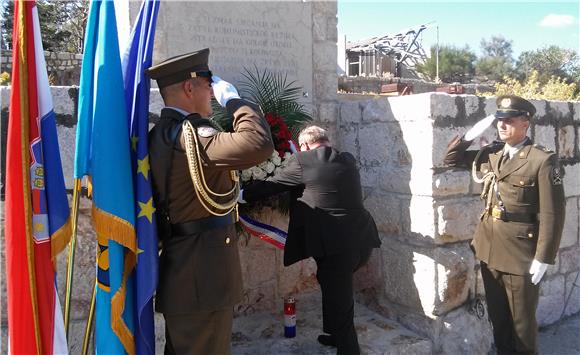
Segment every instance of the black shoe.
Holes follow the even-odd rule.
[[[317,339],[319,343],[325,346],[337,347],[335,340],[331,337],[333,336],[329,335],[321,334],[323,335],[319,335]]]

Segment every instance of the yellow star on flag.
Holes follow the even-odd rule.
[[[148,179],[148,173],[150,168],[148,155],[141,160],[138,160],[138,169],[137,173],[141,173],[147,181]]]
[[[138,217],[147,217],[147,218],[151,224],[152,222],[152,216],[156,209],[153,207],[153,203],[152,196],[147,203],[137,202],[139,203],[140,211]]]
[[[131,139],[131,143],[132,149],[133,151],[137,151],[137,143],[139,139],[139,137],[132,135],[130,139]]]

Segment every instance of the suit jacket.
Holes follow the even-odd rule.
[[[168,208],[168,217],[172,224],[188,222],[212,216],[201,204],[194,190],[184,149],[181,127],[184,120],[190,120],[196,129],[200,144],[199,150],[203,161],[205,178],[210,189],[219,193],[228,191],[234,186],[229,171],[252,167],[267,159],[274,150],[268,124],[252,107],[242,100],[230,100],[225,108],[233,115],[234,133],[219,132],[211,127],[210,121],[195,114],[186,117],[177,111],[166,108],[162,110],[160,122],[149,133],[150,158],[155,202],[159,209],[163,200]],[[242,280],[235,225],[216,228],[191,235],[165,235],[160,262],[160,276],[156,299],[156,310],[167,314],[189,314],[199,310],[217,310],[230,307],[239,302],[242,296]]]
[[[360,179],[355,159],[350,153],[339,151],[331,147],[319,147],[309,151],[299,152],[291,156],[283,169],[278,170],[274,176],[246,187],[243,193],[244,200],[251,202],[285,191],[292,191],[299,197],[291,203],[289,224],[284,256],[284,265],[289,265],[311,256],[317,257],[362,248],[380,247],[380,242],[374,220],[363,205]]]
[[[492,195],[492,206],[498,206],[502,200],[505,212],[519,216],[530,216],[535,220],[527,222],[509,221],[509,216],[504,220],[495,218],[488,213],[482,214],[481,220],[477,227],[472,244],[477,258],[487,263],[490,268],[509,273],[520,275],[526,275],[533,259],[550,264],[554,264],[561,238],[565,214],[565,199],[562,180],[563,176],[556,154],[534,144],[528,139],[520,150],[508,161],[500,166],[500,161],[503,154],[503,144],[495,144],[483,150],[475,163],[477,171],[481,174],[492,172],[497,179],[497,188],[491,187],[489,191]],[[465,151],[471,142],[456,140],[450,144],[445,161],[449,165],[470,168],[475,160],[478,151]]]

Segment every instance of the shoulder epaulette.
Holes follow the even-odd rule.
[[[554,153],[555,152],[539,144],[535,144],[534,142],[533,147],[535,148],[549,154],[552,153]]]

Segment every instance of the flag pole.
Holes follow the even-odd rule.
[[[74,264],[74,258],[76,243],[78,215],[79,202],[81,187],[81,179],[77,177],[74,181],[72,216],[72,235],[69,244],[69,250],[67,266],[66,293],[65,291],[65,316],[64,314],[65,331],[68,341],[69,329],[70,307],[70,303],[72,288]]]
[[[93,321],[95,309],[96,297],[96,293],[97,281],[95,278],[95,284],[93,290],[91,301],[91,304],[88,317],[86,326],[84,339],[83,344],[82,355],[87,355],[90,338],[92,330]]]

